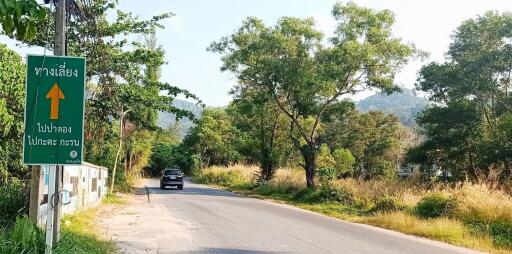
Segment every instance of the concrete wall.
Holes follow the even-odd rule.
[[[107,191],[107,178],[108,172],[107,168],[102,167],[87,163],[82,164],[84,165],[76,166],[64,166],[64,171],[63,176],[62,211],[63,214],[70,214],[76,211],[97,205],[105,195]],[[46,225],[46,220],[48,185],[48,176],[49,170],[55,170],[55,166],[45,165],[41,165],[40,188],[41,202],[38,208],[38,218],[37,220],[39,225]]]

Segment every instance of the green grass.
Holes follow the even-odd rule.
[[[97,212],[97,208],[91,208],[63,218],[62,231],[61,233],[62,239],[57,249],[63,248],[65,250],[73,249],[73,252],[64,252],[62,253],[91,254],[102,254],[113,253],[115,250],[115,244],[111,241],[102,239],[100,235],[98,235],[95,223]]]
[[[123,205],[127,203],[127,201],[121,197],[110,193],[106,195],[102,201],[102,204],[109,205]]]
[[[115,252],[115,245],[112,241],[103,239],[97,234],[95,222],[97,213],[97,208],[92,208],[69,216],[65,216],[62,221],[61,230],[61,239],[54,247],[53,254],[106,254]],[[35,254],[43,254],[45,251],[45,234],[44,230],[35,226],[29,219],[22,217],[18,217],[12,227],[4,229],[0,231],[0,254],[16,254],[20,253]],[[117,198],[115,202],[120,202]]]
[[[204,169],[202,174],[194,178],[194,182],[208,184],[256,198],[269,199],[333,217],[353,222],[367,224],[428,238],[466,247],[494,253],[512,253],[512,221],[509,208],[512,203],[510,198],[505,194],[487,189],[485,186],[467,184],[454,187],[438,186],[432,191],[414,183],[409,184],[402,182],[357,181],[352,180],[338,182],[328,188],[322,187],[312,190],[306,188],[296,180],[301,177],[289,176],[289,171],[271,182],[262,184],[256,183],[252,177],[254,170],[253,166],[244,171],[244,166],[237,165],[232,168],[222,168]],[[451,197],[445,196],[444,192],[449,193]]]

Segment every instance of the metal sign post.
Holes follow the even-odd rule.
[[[50,254],[48,253],[52,253],[53,240],[54,236],[54,220],[55,212],[54,199],[55,193],[56,173],[56,169],[50,169],[48,173],[49,173],[49,179],[48,188],[49,186],[48,195],[47,211],[46,228],[46,248],[45,253]]]

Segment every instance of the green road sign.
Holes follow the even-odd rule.
[[[81,164],[83,149],[83,128],[85,81],[85,58],[48,56],[28,55],[27,60],[26,87],[25,120],[24,151],[24,163],[29,165],[48,164]]]

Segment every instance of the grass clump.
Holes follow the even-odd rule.
[[[115,249],[113,242],[101,240],[94,229],[95,210],[91,209],[72,216],[66,216],[63,221],[60,241],[54,245],[52,250],[54,254],[103,254],[114,253]],[[43,229],[39,228],[31,221],[24,217],[18,217],[13,226],[0,232],[0,253],[5,254],[18,254],[20,253],[41,254],[45,253],[46,244],[45,239],[45,233]]]
[[[251,177],[256,173],[256,169],[251,170],[249,173],[240,166],[235,166],[227,168],[227,170],[221,167],[213,167],[202,170],[197,177],[194,178],[195,181],[199,183],[217,185],[234,189],[244,189],[250,187],[251,183]]]
[[[93,254],[101,254],[114,253],[115,249],[115,246],[113,242],[101,239],[96,230],[95,224],[97,209],[95,208],[91,208],[63,218],[62,231],[62,238],[57,247],[57,251],[64,250],[64,251],[58,253]],[[72,249],[72,253],[68,251]]]
[[[426,218],[434,218],[449,214],[454,208],[456,204],[455,200],[445,194],[441,193],[434,193],[424,197],[416,206],[414,210],[416,214],[417,214],[421,217]]]
[[[356,222],[369,224],[406,233],[429,238],[438,240],[450,243],[483,250],[489,250],[493,249],[493,244],[489,237],[484,236],[480,237],[474,236],[470,234],[469,230],[463,222],[445,217],[423,219],[406,212],[400,211],[395,211],[393,212],[388,212],[378,213],[372,216],[360,217],[354,220]]]
[[[103,197],[102,204],[109,205],[123,205],[127,203],[127,201],[121,197],[117,195],[112,193],[108,193],[104,198]]]
[[[380,198],[375,202],[375,206],[371,210],[375,212],[378,211],[397,211],[402,210],[405,208],[404,207],[399,201],[396,197],[385,196]]]
[[[8,230],[0,234],[0,253],[7,254],[32,253],[45,253],[45,236],[44,232],[35,225],[28,219],[23,217],[18,217],[15,221],[14,225]]]

